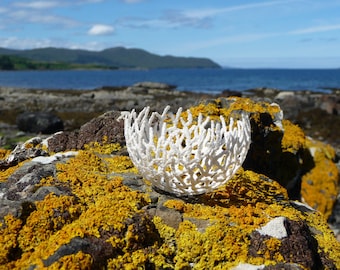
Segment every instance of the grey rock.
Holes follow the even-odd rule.
[[[23,113],[17,116],[16,121],[16,123],[19,129],[25,132],[51,134],[64,129],[64,125],[62,120],[58,117],[53,114],[46,112],[26,112],[28,113]]]
[[[0,160],[0,169],[10,167],[15,165],[25,160],[39,156],[46,156],[47,152],[43,150],[39,147],[43,140],[41,137],[35,137],[31,139],[30,139],[24,143],[19,143],[15,148],[5,160]]]

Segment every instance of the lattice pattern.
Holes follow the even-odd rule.
[[[242,164],[248,151],[251,140],[250,136],[251,130],[248,116],[244,113],[240,113],[239,121],[231,118],[227,128],[224,117],[220,116],[220,122],[210,121],[209,117],[204,119],[201,115],[195,120],[188,109],[186,120],[181,117],[182,109],[180,108],[175,115],[169,112],[170,107],[168,105],[161,114],[154,112],[150,114],[150,108],[146,107],[138,114],[134,111],[121,113],[125,123],[125,134],[127,149],[131,159],[141,174],[145,178],[158,188],[177,195],[191,195],[202,194],[213,190],[224,184],[232,177]]]

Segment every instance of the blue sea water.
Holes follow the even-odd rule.
[[[129,86],[137,82],[146,81],[150,81],[166,83],[176,85],[178,90],[184,90],[196,92],[202,92],[217,93],[227,89],[241,91],[262,87],[274,88],[282,90],[296,90],[327,91],[328,88],[340,88],[340,69],[156,69],[154,70],[76,70],[54,71],[4,71],[0,72],[0,86],[7,86],[27,88],[58,89],[92,89],[99,88],[103,86]]]

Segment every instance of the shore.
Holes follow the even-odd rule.
[[[18,135],[31,135],[20,132],[16,124],[18,115],[30,112],[45,112],[55,115],[61,119],[65,130],[69,131],[78,129],[81,125],[98,116],[108,111],[140,110],[149,105],[152,110],[161,111],[166,105],[170,105],[174,111],[179,107],[188,108],[204,100],[236,95],[261,100],[278,103],[284,112],[285,118],[300,126],[307,135],[330,144],[339,152],[340,146],[340,132],[338,128],[340,124],[340,92],[335,90],[329,94],[306,91],[283,91],[276,89],[260,88],[242,92],[227,90],[219,94],[196,93],[185,91],[179,91],[173,86],[161,83],[143,82],[127,87],[106,87],[90,90],[71,90],[29,89],[6,87],[0,87],[0,138],[0,146],[6,144],[6,137],[14,137]]]
[[[63,157],[64,153],[71,153],[75,149],[83,149],[85,144],[101,141],[105,137],[110,138],[111,142],[124,142],[124,128],[123,121],[117,121],[121,111],[134,109],[140,111],[146,106],[150,106],[152,111],[162,112],[166,105],[171,105],[173,112],[179,107],[188,108],[198,104],[203,101],[232,96],[242,96],[252,99],[242,99],[244,103],[240,108],[248,108],[250,103],[253,109],[249,111],[252,119],[252,151],[249,155],[248,163],[244,163],[247,171],[255,171],[276,180],[287,189],[289,195],[292,200],[300,199],[317,209],[324,209],[330,226],[340,242],[340,203],[338,173],[340,166],[340,143],[339,139],[340,109],[340,98],[339,93],[328,94],[305,91],[296,92],[265,88],[255,89],[243,92],[225,91],[216,95],[178,91],[173,86],[159,83],[145,82],[128,87],[106,87],[86,91],[72,90],[22,89],[0,87],[0,148],[13,148],[19,142],[38,136],[29,142],[30,147],[22,145],[11,152],[10,158],[2,160],[2,169],[7,169],[17,165],[20,161],[33,158],[52,158],[43,155],[48,155],[39,144],[48,136],[48,151],[54,156]],[[71,132],[57,133],[31,132],[21,129],[18,119],[34,114],[38,116],[43,114],[54,115],[63,123],[63,130]],[[277,103],[283,111],[283,120],[277,123],[277,119],[281,119],[281,113],[276,111],[273,117],[268,110],[268,103]],[[218,108],[228,107],[230,99],[215,103]],[[9,193],[10,198],[14,199],[11,187],[3,185]],[[46,119],[42,117],[34,120],[38,124],[44,123]],[[290,124],[286,119],[300,126],[304,132]],[[323,145],[320,141],[330,144],[336,151],[336,155],[328,145]],[[124,148],[117,156],[128,154]],[[13,190],[20,186],[14,181]],[[28,116],[28,127],[33,125]],[[46,175],[57,171],[49,169]],[[304,135],[314,138],[316,141],[308,139]],[[300,179],[303,184],[299,185],[296,179]],[[51,123],[56,119],[50,117]],[[301,177],[301,173],[309,176]],[[284,133],[286,140],[282,139]],[[318,155],[314,155],[316,150]]]

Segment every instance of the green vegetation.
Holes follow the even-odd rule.
[[[77,64],[62,62],[42,62],[36,61],[21,57],[12,55],[0,55],[0,70],[54,70],[77,69],[113,69],[113,67],[106,66],[94,64]]]
[[[76,50],[60,48],[45,48],[26,50],[15,50],[0,48],[0,69],[12,70],[33,69],[67,69],[88,68],[86,69],[101,68],[109,69],[116,68],[140,68],[144,69],[167,68],[220,68],[220,66],[211,60],[206,58],[187,57],[163,56],[156,55],[140,49],[129,49],[122,47],[116,47],[98,51]]]

